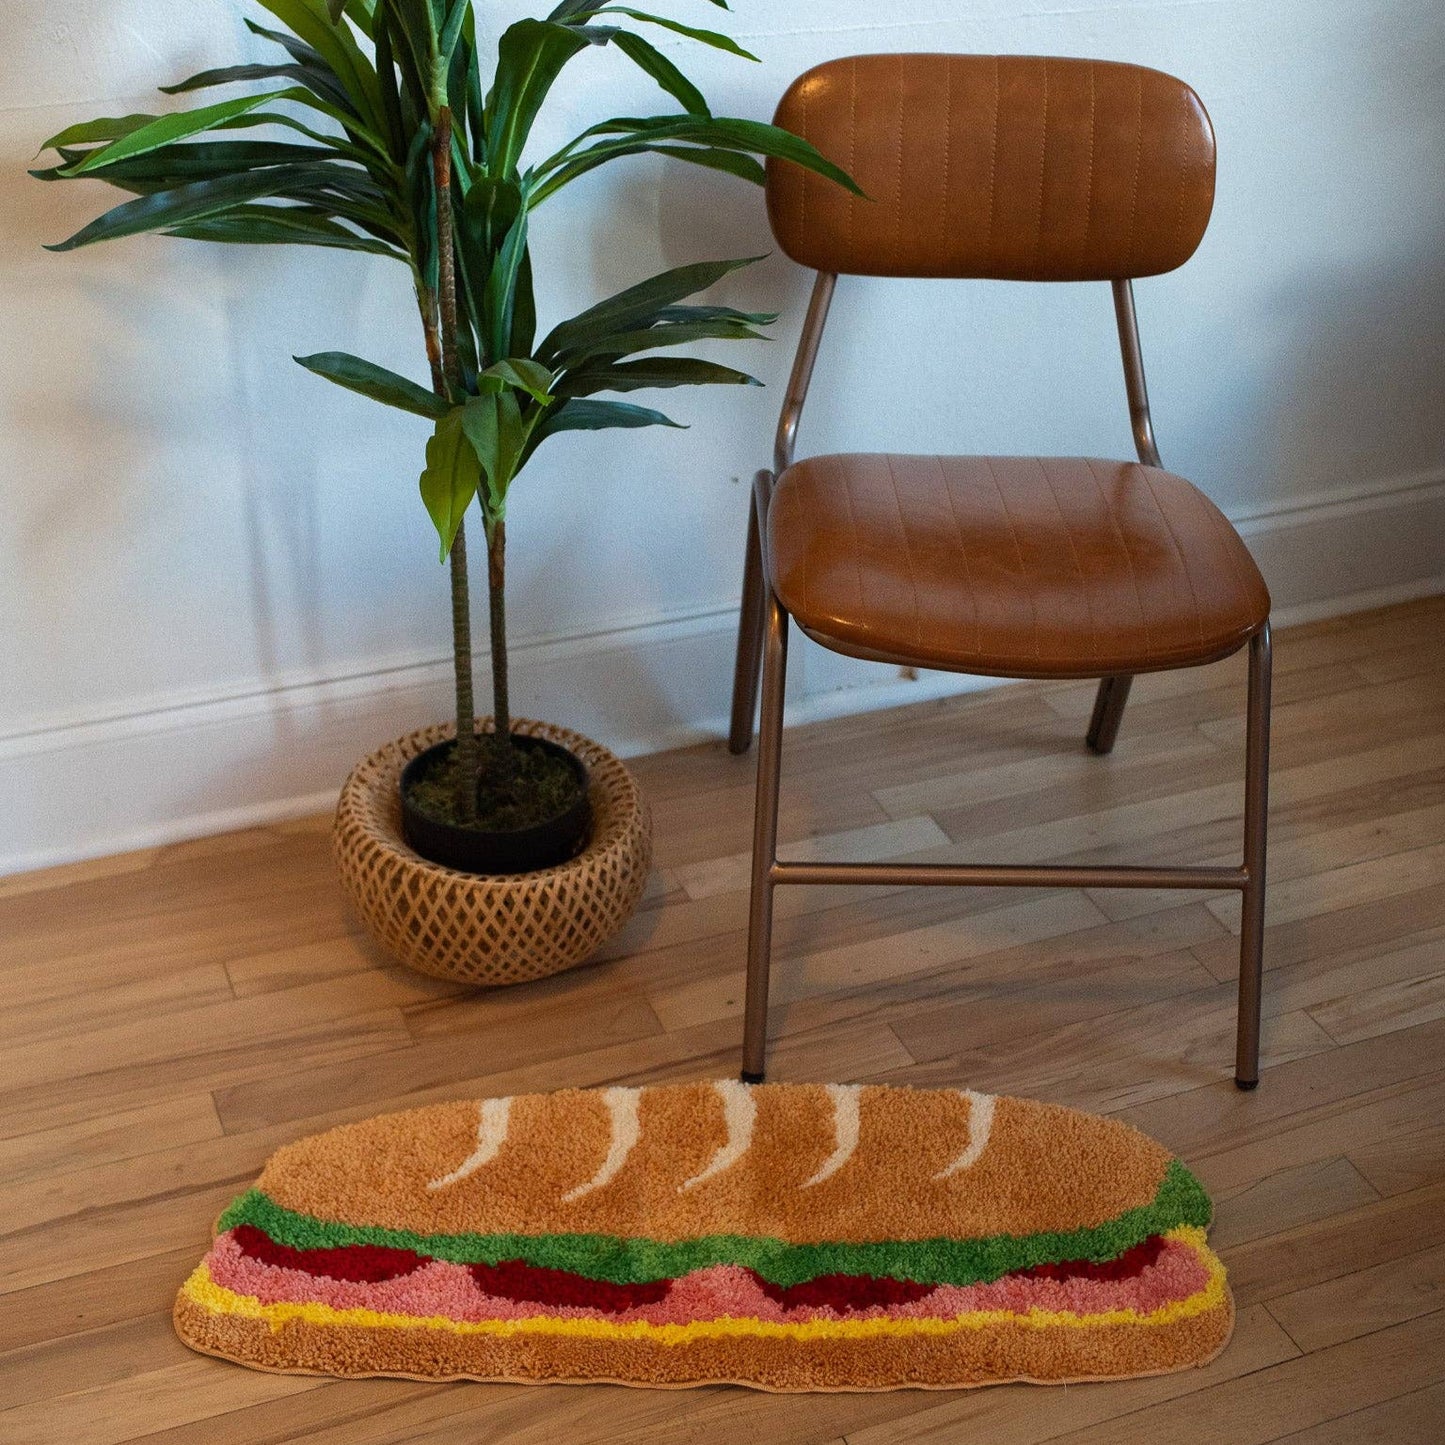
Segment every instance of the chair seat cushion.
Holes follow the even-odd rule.
[[[1178,476],[1139,464],[1095,459],[844,454],[814,457],[793,465],[777,482],[768,518],[768,567],[778,598],[808,634],[835,650],[891,661],[1012,677],[1090,677],[1161,670],[1212,661],[1238,650],[1269,618],[1270,597],[1257,567],[1229,520],[1196,487]]]

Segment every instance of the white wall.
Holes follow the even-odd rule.
[[[57,257],[39,249],[81,225],[114,194],[99,186],[42,186],[23,175],[41,138],[83,116],[156,108],[153,85],[262,51],[243,29],[244,0],[6,0],[0,119],[0,873],[325,804],[356,755],[447,708],[445,579],[415,486],[422,426],[337,391],[293,366],[290,354],[338,347],[424,374],[404,273],[392,263],[295,250],[258,252],[144,238]],[[1188,77],[1212,109],[1221,157],[1218,205],[1205,246],[1184,271],[1139,285],[1139,302],[1164,457],[1244,522],[1287,616],[1440,589],[1445,571],[1445,108],[1445,7],[1428,0],[916,0],[902,8],[855,0],[734,0],[733,32],[764,57],[759,67],[689,47],[686,60],[719,111],[764,118],[791,77],[818,60],[855,51],[933,49],[1088,55],[1142,62]],[[633,751],[705,735],[725,711],[747,477],[763,462],[808,280],[777,256],[722,288],[728,300],[785,311],[776,343],[716,352],[764,377],[770,390],[658,394],[692,430],[558,438],[516,488],[510,525],[517,685],[523,705]],[[1128,453],[1107,289],[844,281],[803,440],[804,447]],[[670,162],[630,161],[595,173],[539,216],[536,243],[544,322],[673,263],[771,250],[758,192]],[[602,116],[664,106],[620,57],[598,53],[573,70],[537,137],[541,145]],[[958,678],[902,684],[884,671],[807,652],[796,680],[799,716],[958,688]],[[480,0],[483,22],[500,26],[541,0]],[[666,0],[678,18],[726,20],[695,0]]]

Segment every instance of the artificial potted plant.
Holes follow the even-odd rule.
[[[562,431],[676,425],[660,412],[598,395],[696,384],[755,384],[747,374],[700,359],[652,354],[698,340],[753,339],[774,316],[685,302],[745,261],[714,261],[672,269],[604,301],[538,337],[528,234],[533,212],[570,182],[613,159],[652,152],[762,183],[761,155],[793,161],[851,187],[850,179],[799,138],[768,124],[713,116],[697,87],[629,21],[746,56],[728,37],[604,0],[561,0],[545,19],[521,19],[500,35],[491,85],[483,86],[472,0],[257,0],[285,29],[246,25],[281,51],[272,61],[205,72],[164,90],[174,94],[263,81],[276,88],[161,116],[134,115],[73,125],[47,141],[60,163],[33,173],[48,180],[94,177],[134,195],[52,249],[64,250],[148,231],[211,242],[325,246],[392,257],[409,267],[425,343],[431,389],[371,362],[335,351],[297,359],[315,374],[432,423],[420,489],[450,567],[456,724],[451,738],[434,729],[392,745],[359,767],[343,793],[336,840],[343,878],[376,934],[413,966],[482,981],[515,981],[576,963],[626,918],[641,891],[648,859],[645,812],[621,764],[589,740],[541,725],[514,725],[509,705],[505,602],[507,497],[512,483],[543,440]],[[648,74],[681,109],[663,116],[606,119],[523,170],[523,155],[537,113],[567,64],[591,46],[610,46]],[[476,500],[485,540],[493,705],[491,719],[475,718],[466,515]],[[592,811],[600,774],[612,779],[612,807],[606,839]],[[578,853],[592,864],[564,877]]]

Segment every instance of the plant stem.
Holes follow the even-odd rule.
[[[505,602],[505,520],[499,518],[488,528],[488,567],[491,659],[494,702],[494,724],[498,756],[506,768],[511,765],[511,718],[510,714]]]
[[[457,343],[457,304],[451,186],[451,111],[444,105],[439,112],[432,152],[438,240],[439,280],[439,325],[428,329],[428,354],[432,362],[434,387],[451,401],[459,398],[463,389]],[[475,824],[477,816],[477,785],[480,769],[480,749],[476,733],[470,614],[470,598],[464,522],[459,524],[450,553],[453,647],[456,709],[457,815],[462,825]]]

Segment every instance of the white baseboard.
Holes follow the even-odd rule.
[[[401,659],[338,676],[292,677],[245,692],[163,699],[119,716],[47,719],[0,738],[0,797],[6,800],[6,825],[0,838],[0,875],[301,816],[328,808],[352,763],[381,743],[448,713],[449,662]],[[730,689],[736,611],[726,606],[589,636],[539,640],[514,649],[514,711],[575,726],[628,756],[713,739],[722,733]],[[1278,626],[1371,608],[1445,591],[1445,472],[1315,495],[1284,506],[1240,512],[1235,518],[1271,585]],[[906,681],[885,668],[833,658],[811,668],[806,652],[792,679],[789,720],[807,721],[942,697],[993,685],[993,680],[927,672]]]

